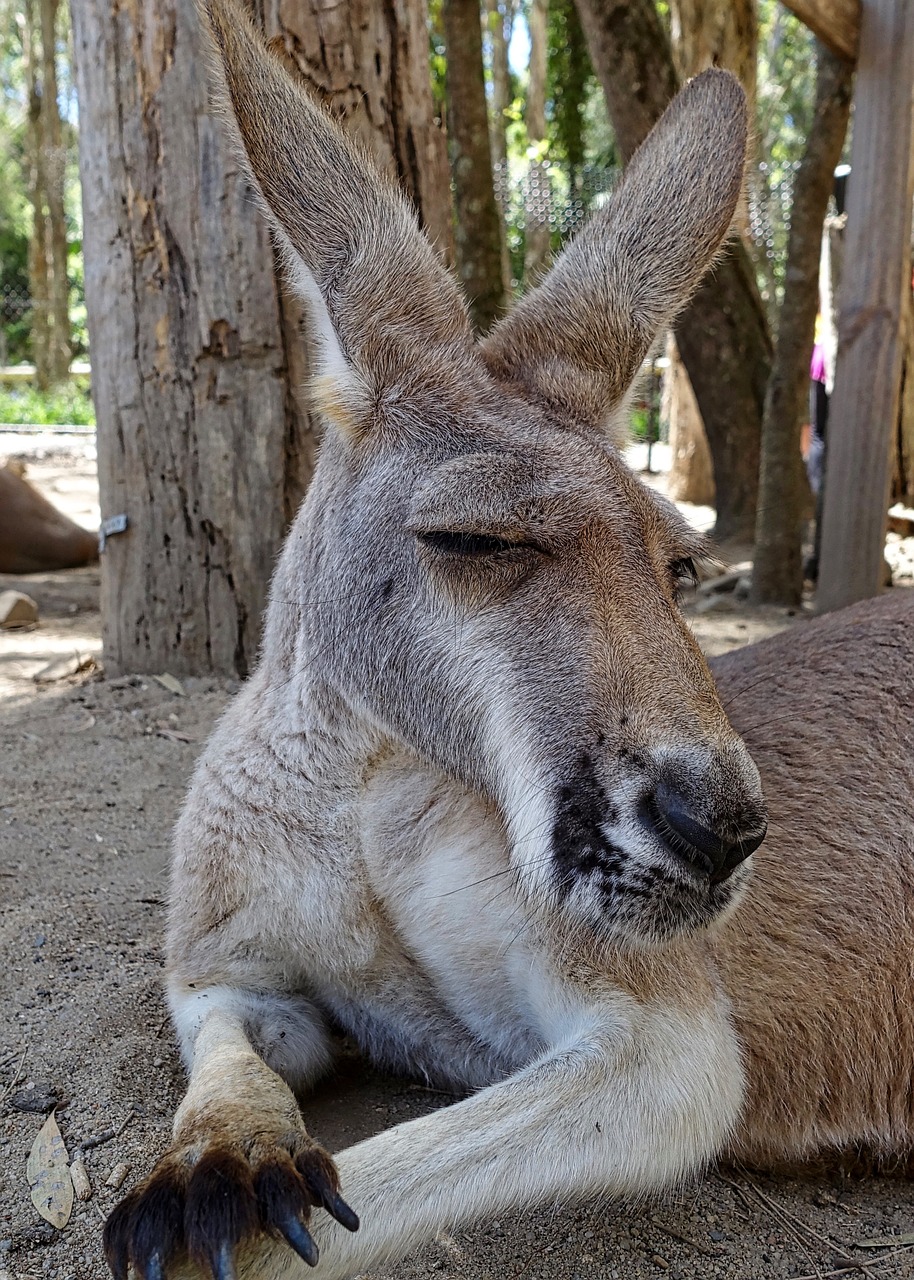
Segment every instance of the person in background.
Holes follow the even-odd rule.
[[[810,367],[810,416],[811,430],[809,444],[805,459],[808,480],[816,502],[814,552],[804,564],[804,577],[811,582],[817,581],[818,569],[826,445],[826,433],[829,403],[829,392],[825,345],[823,339],[821,315],[817,315],[814,344]]]

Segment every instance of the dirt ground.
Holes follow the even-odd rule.
[[[115,1165],[130,1166],[122,1191],[143,1175],[165,1146],[183,1080],[160,990],[163,914],[170,831],[194,758],[235,686],[220,680],[186,680],[182,696],[147,676],[106,680],[96,667],[42,683],[32,677],[60,658],[99,659],[98,570],[88,570],[0,580],[0,587],[26,590],[40,605],[41,623],[35,631],[0,633],[0,952],[5,980],[0,987],[0,1280],[101,1280],[107,1274],[99,1246],[101,1222],[119,1195],[104,1184]],[[382,1280],[428,1280],[439,1275],[477,1280],[648,1280],[761,1280],[828,1276],[913,1277],[914,1205],[910,1183],[900,1178],[850,1177],[837,1170],[778,1177],[730,1169],[710,1173],[694,1186],[650,1205],[556,1205],[441,1238],[388,1273]],[[446,1101],[410,1084],[377,1076],[347,1057],[338,1073],[304,1106],[310,1129],[334,1150]],[[39,1218],[30,1200],[25,1160],[45,1117],[53,1106],[69,1153],[90,1139],[84,1159],[93,1192],[59,1232]],[[731,602],[694,618],[696,630],[709,653],[750,642],[799,619]],[[47,459],[31,471],[51,498],[90,524],[94,521],[91,457],[72,461]]]

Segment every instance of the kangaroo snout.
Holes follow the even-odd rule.
[[[761,844],[768,829],[763,810],[757,801],[750,801],[742,807],[735,822],[722,823],[706,816],[706,807],[670,778],[664,778],[648,795],[642,805],[641,819],[674,855],[696,872],[709,878],[712,885],[725,881]]]
[[[729,732],[720,739],[649,749],[605,751],[605,739],[600,750],[582,751],[556,797],[556,818],[552,831],[552,852],[557,898],[565,910],[592,925],[598,933],[623,937],[640,946],[698,928],[705,928],[735,904],[748,878],[735,873],[761,844],[767,831],[767,811],[757,770],[742,741]]]

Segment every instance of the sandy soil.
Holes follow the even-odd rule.
[[[119,1195],[103,1185],[114,1165],[126,1163],[127,1190],[165,1146],[183,1082],[160,991],[163,906],[170,829],[199,746],[234,690],[230,681],[187,680],[181,697],[147,676],[106,680],[92,668],[50,683],[35,683],[34,673],[63,654],[98,655],[97,570],[0,581],[33,594],[41,606],[41,626],[29,633],[0,633],[0,952],[5,980],[0,987],[0,1280],[102,1280],[106,1273],[99,1246],[101,1222]],[[870,1242],[914,1231],[911,1185],[899,1178],[853,1178],[836,1171],[777,1177],[726,1169],[649,1206],[559,1204],[444,1237],[385,1275],[383,1280],[426,1280],[439,1275],[478,1280],[590,1280],[597,1277],[762,1280],[826,1275],[914,1277],[914,1255],[871,1247]],[[447,1101],[413,1085],[378,1077],[353,1058],[345,1058],[338,1074],[304,1105],[311,1130],[334,1149]],[[25,1160],[47,1112],[54,1105],[69,1153],[88,1139],[117,1133],[85,1153],[93,1193],[60,1232],[42,1222],[31,1204]],[[694,621],[709,652],[748,642],[794,621],[776,609],[759,613],[731,603]]]

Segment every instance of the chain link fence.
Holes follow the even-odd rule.
[[[532,165],[520,176],[505,173],[501,166],[496,166],[495,179],[496,195],[505,216],[516,286],[520,284],[522,274],[524,232],[533,223],[548,223],[554,252],[578,230],[590,212],[605,202],[622,172],[616,167],[584,166],[570,179],[564,167],[547,161]],[[748,246],[756,268],[760,290],[773,319],[782,292],[794,177],[797,165],[789,166],[775,174],[763,163],[750,175],[747,215]]]

